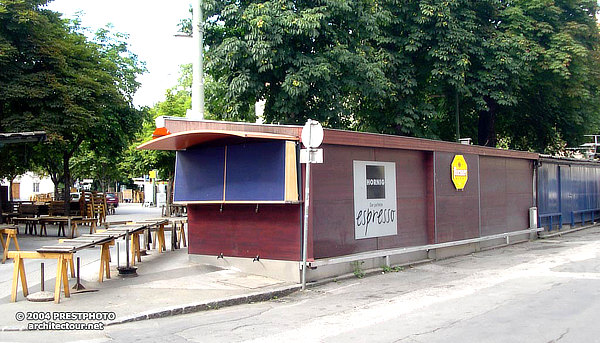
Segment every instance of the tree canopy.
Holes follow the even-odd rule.
[[[418,0],[346,0],[295,1],[289,0],[248,1],[226,1],[206,0],[207,73],[224,86],[224,109],[216,115],[224,119],[253,120],[252,106],[256,100],[266,99],[265,120],[275,123],[302,123],[308,118],[316,119],[330,127],[437,138],[455,139],[454,114],[458,102],[463,131],[481,145],[497,146],[499,138],[508,147],[544,151],[563,140],[571,144],[577,143],[583,133],[592,133],[598,130],[598,68],[598,28],[595,17],[598,7],[594,0]]]
[[[113,157],[125,148],[140,127],[143,113],[132,105],[131,100],[139,85],[134,78],[146,69],[136,55],[130,52],[124,35],[114,34],[108,29],[99,30],[92,41],[84,35],[78,21],[71,22],[60,19],[60,14],[43,8],[48,1],[36,0],[7,0],[0,3],[0,131],[10,131],[45,130],[48,136],[47,142],[36,148],[35,162],[46,170],[57,186],[59,182],[70,186],[70,161],[84,143],[87,148],[99,157]],[[66,194],[70,191],[65,187]]]

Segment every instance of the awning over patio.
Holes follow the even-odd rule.
[[[33,142],[42,142],[46,140],[46,131],[34,131],[32,132],[20,132],[4,133],[0,133],[0,147],[9,144],[15,144]]]
[[[253,132],[227,131],[221,130],[193,130],[169,134],[152,140],[142,144],[136,148],[142,150],[184,150],[192,146],[221,140],[225,141],[230,140],[234,141],[242,139],[257,140],[276,140],[299,141],[298,137],[287,135],[267,133]]]

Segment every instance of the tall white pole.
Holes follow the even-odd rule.
[[[302,283],[301,289],[304,290],[306,289],[306,277],[307,259],[308,227],[309,208],[310,198],[309,193],[310,185],[309,187],[310,179],[310,168],[311,162],[306,163],[305,199],[303,229],[303,233],[302,270],[301,284]],[[310,148],[307,149],[309,150],[308,154],[310,154]]]
[[[204,118],[204,80],[203,76],[204,34],[204,28],[202,0],[194,0],[192,4],[193,6],[193,34],[195,45],[195,59],[193,65],[192,98],[192,110],[188,112],[188,118],[203,120]]]
[[[310,169],[311,165],[310,154],[312,148],[309,147],[311,139],[312,130],[310,125],[311,121],[310,119],[306,122],[309,123],[307,141],[302,143],[307,147],[308,160],[306,164],[305,173],[305,184],[304,209],[303,232],[302,257],[301,289],[304,290],[306,289],[306,280],[307,258],[308,229],[308,225],[310,200]]]

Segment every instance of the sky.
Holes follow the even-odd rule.
[[[142,85],[134,97],[134,105],[139,106],[151,106],[164,99],[165,90],[177,84],[179,65],[193,62],[193,39],[176,37],[179,21],[190,16],[189,9],[191,4],[191,0],[104,0],[100,1],[78,0],[54,0],[47,7],[52,10],[63,14],[64,17],[73,18],[77,12],[82,11],[81,20],[83,26],[94,30],[104,27],[109,23],[113,25],[115,31],[129,34],[130,50],[138,55],[139,59],[146,62],[148,72],[138,78]]]

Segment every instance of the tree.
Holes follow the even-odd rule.
[[[131,105],[131,99],[138,85],[134,77],[145,70],[136,57],[127,50],[126,38],[118,35],[113,36],[106,30],[98,32],[97,43],[88,41],[79,31],[79,24],[76,20],[72,25],[60,19],[58,14],[41,7],[49,1],[19,0],[11,0],[0,3],[0,44],[2,48],[0,55],[0,130],[45,130],[48,135],[48,141],[36,149],[35,160],[48,172],[56,186],[62,182],[65,186],[65,198],[67,201],[71,182],[70,161],[84,142],[88,143],[90,148],[107,156],[112,156],[124,147],[140,126],[142,113]]]
[[[505,31],[519,32],[526,41],[533,57],[528,71],[520,75],[522,86],[517,104],[510,111],[504,110],[500,114],[499,133],[510,140],[512,148],[529,149],[544,152],[551,152],[559,147],[567,144],[572,146],[580,143],[584,134],[597,133],[599,128],[600,98],[600,62],[599,49],[600,37],[595,16],[598,10],[598,4],[594,1],[581,0],[577,1],[515,1],[515,6],[506,9],[507,15]]]
[[[206,0],[207,72],[220,83],[228,85],[225,92],[225,111],[218,114],[222,119],[254,120],[250,107],[259,99],[266,99],[265,117],[268,122],[302,123],[308,118],[320,120],[324,126],[436,138],[454,139],[454,112],[458,104],[463,122],[469,124],[465,130],[480,145],[497,146],[497,135],[510,147],[543,150],[558,138],[574,143],[585,129],[598,129],[598,30],[595,18],[597,3],[590,0],[481,0],[419,1],[397,0],[357,0],[343,1],[327,0],[308,2],[279,0],[259,1],[224,1]],[[183,21],[183,29],[189,29],[189,21]]]
[[[265,118],[268,122],[302,123],[309,117],[316,119],[331,127],[347,127],[353,124],[352,116],[357,105],[355,99],[358,93],[372,97],[385,96],[388,84],[382,69],[385,60],[367,43],[378,33],[378,21],[382,20],[375,3],[355,0],[351,1],[295,2],[290,1],[236,2],[206,1],[207,13],[206,41],[210,48],[207,54],[207,71],[216,81],[229,85],[225,94],[227,106],[224,112],[216,114],[224,119],[254,120],[253,107],[255,100],[266,99]]]
[[[157,170],[161,178],[165,178],[169,181],[168,190],[168,200],[169,204],[175,170],[175,152],[169,151],[137,150],[137,146],[152,139],[155,126],[155,119],[160,116],[185,116],[185,115],[191,104],[192,69],[190,64],[181,66],[180,71],[180,76],[176,85],[166,90],[165,95],[165,100],[156,104],[153,108],[146,110],[142,129],[136,136],[126,151],[122,162],[119,167],[122,172],[132,178],[147,174],[151,170]]]

